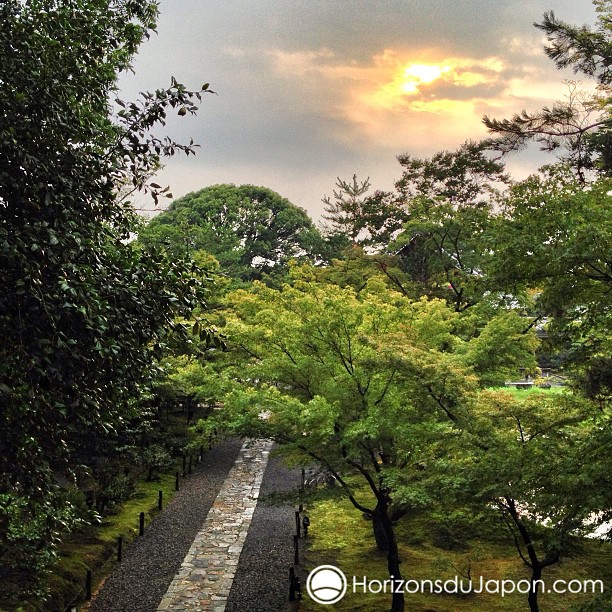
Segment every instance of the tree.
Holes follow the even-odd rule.
[[[480,393],[469,430],[465,429],[464,458],[459,452],[450,471],[457,470],[464,483],[464,493],[471,504],[475,499],[485,504],[494,504],[500,511],[521,559],[531,572],[528,602],[531,612],[539,611],[538,596],[545,569],[557,563],[572,550],[572,538],[587,532],[594,513],[600,511],[601,496],[591,481],[592,448],[590,438],[597,431],[594,405],[568,393],[550,395],[546,393],[531,394],[522,399],[505,392],[484,391]]]
[[[338,189],[333,191],[334,201],[328,196],[323,198],[325,214],[321,216],[330,224],[324,227],[326,233],[332,235],[342,235],[349,239],[350,244],[357,244],[359,235],[364,230],[364,217],[362,209],[363,201],[359,199],[368,192],[370,185],[369,178],[361,182],[356,181],[358,176],[354,175],[351,183],[338,178],[336,184]]]
[[[509,119],[500,120],[485,116],[483,122],[490,132],[498,136],[487,141],[489,147],[504,154],[523,149],[532,141],[538,143],[543,151],[557,153],[561,161],[569,164],[575,171],[578,179],[582,184],[586,183],[588,170],[598,169],[607,174],[610,170],[610,119],[605,98],[579,91],[577,83],[568,82],[568,93],[565,100],[555,101],[553,105],[531,113],[524,110]]]
[[[505,205],[504,212],[496,221],[489,235],[489,248],[496,250],[487,269],[492,285],[518,295],[527,286],[537,291],[536,309],[541,317],[548,321],[549,339],[566,352],[566,364],[586,364],[595,356],[609,354],[610,303],[609,294],[612,277],[610,245],[612,238],[610,193],[611,183],[602,179],[586,189],[577,184],[568,168],[554,166],[545,168],[541,172],[514,186]]]
[[[456,426],[467,407],[480,378],[470,368],[469,342],[454,334],[460,316],[440,300],[412,300],[387,288],[382,278],[372,278],[358,296],[352,289],[312,282],[312,270],[294,270],[294,282],[278,291],[256,282],[251,291],[240,290],[228,296],[227,326],[228,350],[220,367],[230,391],[223,397],[223,410],[216,411],[211,420],[199,425],[201,429],[216,427],[238,434],[273,438],[282,444],[285,452],[306,464],[316,461],[331,473],[357,510],[371,516],[376,544],[387,553],[389,575],[401,579],[399,559],[393,523],[410,510],[427,504],[431,497],[426,484],[456,438]],[[391,609],[403,610],[403,595],[395,592]],[[528,347],[517,359],[529,359]]]
[[[492,216],[492,212],[501,197],[500,190],[507,185],[509,178],[505,173],[503,164],[488,157],[484,143],[465,142],[456,152],[441,151],[429,159],[420,159],[405,155],[398,158],[404,169],[402,176],[396,183],[397,199],[403,202],[407,217],[402,230],[391,247],[398,255],[401,269],[414,281],[420,284],[423,294],[447,299],[458,312],[475,305],[483,296],[486,290],[483,269],[487,254],[482,245],[484,234]]]
[[[422,294],[447,299],[457,311],[462,311],[474,305],[482,298],[485,291],[484,260],[487,254],[482,247],[482,239],[490,218],[490,207],[478,206],[454,209],[450,204],[419,198],[412,201],[409,220],[395,243],[400,268],[410,279],[419,284]]]
[[[548,39],[548,44],[545,48],[546,54],[561,68],[572,66],[575,72],[580,72],[596,79],[599,84],[606,86],[612,84],[612,43],[610,39],[610,32],[612,28],[610,22],[610,14],[612,7],[610,0],[592,0],[598,14],[597,28],[593,30],[585,26],[577,27],[557,19],[553,11],[545,12],[542,24],[534,24],[546,34]]]
[[[509,178],[505,171],[504,164],[488,156],[485,142],[466,141],[455,151],[440,151],[428,159],[414,158],[407,154],[398,156],[398,161],[404,170],[402,176],[395,184],[396,190],[408,202],[416,198],[421,197],[450,204],[454,209],[484,205],[491,206],[499,199],[499,189],[508,184]]]
[[[358,293],[368,288],[368,281],[374,277],[383,281],[391,289],[399,292],[408,297],[419,299],[422,294],[420,286],[412,281],[399,267],[397,256],[386,254],[368,254],[359,245],[345,250],[341,259],[333,259],[329,265],[316,268],[315,274],[316,278],[319,282],[326,282],[343,287],[350,286]]]
[[[316,259],[322,248],[322,239],[306,212],[270,189],[248,185],[236,186],[227,184],[211,186],[185,196],[173,202],[168,210],[153,218],[145,229],[139,233],[139,240],[145,244],[167,244],[171,252],[180,253],[201,249],[205,249],[218,259],[222,270],[234,278],[245,282],[268,275],[277,275],[285,272],[287,262],[293,258]]]
[[[73,476],[69,470],[83,455],[88,461],[107,450],[126,422],[139,415],[138,397],[149,376],[154,353],[159,350],[177,315],[187,314],[199,299],[199,285],[186,261],[171,261],[159,252],[144,253],[128,242],[138,217],[121,194],[128,188],[149,190],[157,198],[165,190],[148,180],[163,156],[179,151],[192,154],[194,147],[156,138],[150,131],[173,109],[180,115],[195,113],[194,99],[201,98],[173,79],[169,88],[143,94],[139,100],[129,104],[117,99],[114,113],[110,105],[119,71],[128,69],[138,47],[155,27],[157,3],[143,0],[77,0],[67,3],[56,0],[7,0],[0,5],[0,273],[0,495],[0,583],[4,589],[21,584],[16,601],[23,602],[52,557],[52,548],[61,533],[82,519],[56,483],[60,475]],[[19,522],[30,523],[29,530],[19,529]]]
[[[595,170],[608,175],[612,169],[612,144],[610,108],[610,86],[612,82],[612,44],[610,40],[610,14],[612,6],[609,0],[593,0],[599,18],[595,29],[573,26],[558,19],[552,11],[545,13],[542,23],[534,25],[547,34],[548,41],[545,52],[555,63],[559,69],[572,67],[575,73],[581,73],[595,80],[599,91],[598,95],[589,95],[579,92],[576,83],[569,82],[569,93],[566,100],[558,101],[550,107],[531,113],[524,110],[510,119],[498,120],[485,115],[483,122],[496,137],[488,141],[491,148],[506,153],[523,148],[530,141],[538,142],[543,150],[550,151],[566,150],[561,156],[562,161],[569,163],[575,171],[580,182],[585,184],[588,170]]]
[[[359,183],[355,174],[351,183],[338,178],[336,185],[338,189],[333,191],[334,201],[329,197],[323,197],[324,209],[327,214],[322,217],[330,223],[323,226],[324,232],[329,240],[344,238],[347,246],[361,246],[369,252],[384,252],[402,227],[407,217],[402,203],[388,193],[376,190],[372,195],[366,195],[370,188],[369,178]]]

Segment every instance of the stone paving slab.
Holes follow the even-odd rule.
[[[257,503],[260,487],[273,443],[268,440],[247,440],[241,448],[235,463],[223,484],[216,499],[181,566],[158,607],[158,612],[224,612],[236,569]]]

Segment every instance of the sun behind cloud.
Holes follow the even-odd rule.
[[[468,138],[485,137],[487,132],[481,121],[484,114],[499,116],[508,115],[519,106],[538,107],[559,89],[556,83],[542,78],[538,67],[526,62],[519,67],[509,64],[500,56],[471,57],[450,55],[439,49],[385,49],[369,58],[360,60],[343,58],[329,48],[294,51],[272,48],[269,54],[274,70],[293,85],[285,91],[302,91],[299,104],[308,96],[310,112],[328,120],[326,124],[337,140],[351,146],[363,146],[369,142],[384,142],[389,149],[406,148],[407,144],[415,151],[434,150],[453,140],[460,142]]]
[[[403,74],[399,76],[400,85],[399,87],[402,92],[409,94],[415,93],[419,91],[419,86],[423,84],[427,84],[439,79],[442,75],[450,70],[450,66],[443,66],[419,63],[415,63],[404,68]]]
[[[423,102],[445,98],[450,106],[455,100],[460,104],[466,97],[465,90],[497,82],[504,66],[498,58],[475,59],[450,57],[437,62],[412,61],[408,60],[400,61],[392,53],[387,52],[380,63],[379,82],[362,96],[362,101],[374,109],[401,110],[411,109],[415,110],[423,108]]]

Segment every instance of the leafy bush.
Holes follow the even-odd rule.
[[[153,444],[143,450],[140,457],[140,461],[147,471],[147,481],[153,480],[155,472],[170,467],[172,462],[172,458],[169,452],[162,446],[158,444]]]

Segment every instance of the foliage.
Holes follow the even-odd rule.
[[[141,463],[147,470],[147,481],[153,480],[155,473],[168,467],[171,465],[172,459],[167,449],[159,444],[151,444],[142,451],[140,458]]]
[[[381,252],[385,250],[402,227],[407,218],[406,212],[401,202],[392,195],[382,191],[375,191],[372,195],[366,196],[370,186],[369,178],[359,183],[355,174],[351,183],[338,178],[336,185],[338,189],[333,191],[334,201],[329,197],[323,198],[324,209],[327,214],[322,217],[331,223],[323,226],[328,239],[344,237],[350,245],[362,245],[370,251]]]
[[[532,582],[542,579],[544,569],[556,563],[570,551],[570,535],[585,534],[594,512],[599,512],[600,495],[587,496],[579,483],[586,484],[591,467],[588,449],[595,423],[593,419],[594,405],[571,394],[526,394],[523,398],[498,391],[480,393],[472,429],[469,434],[472,439],[468,471],[461,462],[453,467],[465,477],[467,500],[471,503],[476,499],[496,505],[502,513],[522,561],[530,568]],[[538,611],[538,589],[534,587],[527,596],[531,611]]]
[[[45,596],[40,586],[40,581],[55,558],[54,551],[48,544],[59,542],[58,525],[66,531],[75,529],[82,525],[88,517],[82,514],[75,505],[67,501],[63,495],[56,491],[53,495],[48,496],[42,504],[32,504],[22,497],[4,493],[0,494],[0,531],[3,536],[0,545],[0,577],[3,587],[2,601],[5,606],[9,601],[22,602],[24,597],[30,595]]]
[[[312,280],[334,284],[340,287],[352,287],[357,294],[371,286],[376,278],[390,289],[399,292],[408,297],[417,298],[421,296],[419,284],[415,283],[400,269],[398,257],[393,255],[381,254],[367,254],[362,247],[356,245],[344,251],[342,258],[333,259],[329,265],[312,270]],[[290,278],[298,278],[304,274],[304,269],[293,268]]]
[[[612,84],[611,62],[612,52],[612,45],[610,38],[611,25],[609,17],[612,7],[610,0],[593,0],[598,16],[597,28],[593,30],[585,26],[576,27],[559,20],[552,11],[545,13],[542,23],[535,25],[547,34],[548,44],[545,49],[546,53],[556,64],[559,68],[571,67],[576,71],[595,78],[602,85]]]
[[[490,234],[490,245],[496,249],[488,270],[492,282],[510,292],[519,292],[525,286],[537,289],[536,308],[541,317],[548,319],[549,340],[566,349],[567,361],[586,364],[593,356],[609,353],[610,303],[608,295],[612,278],[610,245],[612,241],[611,210],[609,193],[611,186],[608,180],[601,180],[586,188],[575,183],[568,171],[558,167],[547,167],[541,172],[514,186],[506,203],[504,215],[496,220],[496,225]]]
[[[450,204],[453,208],[482,205],[491,205],[498,200],[499,188],[508,183],[509,178],[505,171],[504,164],[486,154],[486,143],[482,142],[466,141],[455,151],[440,151],[428,159],[415,158],[407,154],[398,156],[398,160],[403,169],[402,177],[396,182],[396,190],[407,202],[420,196]]]
[[[609,0],[594,0],[599,22],[594,30],[584,26],[576,27],[559,20],[553,11],[545,12],[542,23],[534,25],[547,34],[548,43],[544,50],[559,68],[573,67],[575,73],[581,73],[596,80],[598,93],[594,95],[580,92],[574,82],[568,82],[568,94],[565,100],[557,101],[551,106],[532,113],[525,110],[509,119],[497,120],[485,115],[483,122],[496,137],[489,141],[490,147],[505,153],[522,148],[530,141],[538,142],[543,150],[550,151],[566,150],[560,158],[572,167],[581,183],[586,183],[588,170],[595,170],[608,175],[612,169],[611,141],[610,94],[612,58],[610,35],[610,18],[611,4]]]
[[[519,366],[527,371],[535,369],[536,365],[534,354],[539,342],[534,334],[525,333],[525,321],[519,314],[513,311],[509,312],[502,311],[492,318],[482,330],[479,335],[466,345],[464,356],[465,361],[479,377],[481,386],[488,387],[502,385],[516,376]],[[495,345],[495,351],[490,350]]]
[[[165,244],[170,253],[183,254],[203,249],[217,257],[223,272],[240,281],[260,279],[266,275],[283,273],[288,261],[293,258],[315,259],[322,248],[322,239],[306,212],[270,189],[248,185],[235,186],[226,184],[208,187],[175,200],[166,211],[151,220],[147,227],[139,233],[139,240],[145,244]]]
[[[421,292],[429,296],[447,299],[457,311],[462,311],[472,306],[482,299],[485,288],[483,273],[485,255],[482,248],[482,238],[490,219],[491,212],[488,206],[478,206],[455,209],[450,203],[421,198],[417,198],[411,202],[410,218],[396,242],[397,254],[400,268],[408,277],[419,285]]]
[[[469,406],[480,377],[484,381],[500,366],[495,362],[487,372],[485,359],[477,376],[471,366],[471,343],[477,341],[481,350],[490,341],[489,351],[506,349],[512,342],[496,344],[483,321],[480,339],[465,339],[456,334],[461,316],[441,300],[412,300],[388,288],[378,277],[372,277],[358,295],[352,288],[314,282],[308,268],[293,273],[293,284],[276,291],[257,282],[250,291],[242,290],[229,294],[225,331],[228,337],[228,350],[219,364],[230,391],[223,397],[223,407],[197,428],[205,432],[214,426],[236,434],[269,437],[282,442],[284,451],[296,461],[320,463],[335,478],[356,508],[372,517],[375,540],[382,551],[387,550],[390,574],[399,576],[393,521],[415,508],[426,506],[436,496],[428,482],[439,470],[443,471],[458,440],[457,427],[468,418]],[[526,342],[511,348],[517,353],[507,355],[510,363],[528,359],[532,347]],[[355,474],[366,483],[372,496],[369,500],[357,497],[350,475]],[[493,323],[500,335],[503,326]]]
[[[94,468],[93,473],[95,480],[94,490],[88,493],[93,496],[93,500],[91,498],[88,500],[94,502],[96,510],[101,513],[109,512],[118,504],[128,499],[133,492],[134,488],[134,483],[133,479],[129,474],[129,470],[125,469],[118,460],[109,460]]]
[[[327,234],[338,234],[346,236],[352,244],[356,243],[359,235],[363,229],[363,223],[362,202],[359,198],[365,194],[370,188],[369,178],[361,182],[356,181],[358,176],[354,175],[351,183],[338,178],[336,183],[337,189],[333,191],[334,201],[328,195],[323,200],[325,213],[322,218],[330,222],[325,228]]]
[[[115,115],[110,105],[119,71],[128,69],[138,46],[155,26],[156,2],[119,0],[60,2],[56,0],[8,0],[0,5],[0,296],[0,391],[3,407],[0,419],[0,489],[24,516],[37,517],[32,525],[44,524],[34,552],[28,531],[18,537],[3,529],[0,533],[0,547],[31,558],[32,573],[40,567],[39,559],[48,559],[57,536],[76,521],[58,496],[56,480],[77,458],[89,461],[108,450],[128,422],[139,419],[138,397],[148,378],[152,362],[176,316],[189,313],[199,299],[199,284],[188,262],[172,261],[159,252],[143,253],[128,242],[137,222],[131,205],[120,195],[130,188],[151,191],[155,198],[165,190],[148,180],[163,156],[179,151],[193,153],[193,146],[158,139],[151,131],[173,108],[179,115],[194,114],[201,92],[190,92],[173,78],[169,88],[146,94],[130,105],[117,99]]]
[[[447,299],[457,311],[463,311],[481,300],[486,290],[483,270],[486,254],[482,245],[482,238],[488,227],[494,206],[500,200],[500,190],[509,180],[501,163],[488,158],[483,143],[466,142],[455,152],[442,151],[427,159],[420,159],[405,155],[398,158],[404,169],[402,176],[396,183],[396,190],[395,201],[402,202],[406,215],[403,229],[391,247],[398,257],[400,269],[414,282],[419,284],[422,294]]]
[[[414,158],[407,154],[398,156],[398,160],[403,169],[402,177],[395,182],[395,192],[376,191],[371,195],[366,195],[370,187],[369,179],[358,183],[356,176],[349,182],[338,179],[333,201],[328,197],[323,200],[327,214],[324,218],[331,222],[326,229],[328,235],[343,235],[354,245],[362,245],[369,253],[396,252],[411,242],[410,263],[406,264],[411,275],[418,280],[427,279],[430,285],[437,282],[430,277],[440,274],[446,277],[441,286],[448,286],[450,271],[458,269],[466,275],[474,276],[477,272],[474,265],[475,254],[480,255],[477,245],[470,243],[478,234],[492,207],[499,199],[499,189],[509,181],[502,164],[486,156],[486,143],[466,142],[456,152],[441,151],[428,159]],[[415,254],[417,238],[419,254]],[[450,279],[459,285],[458,279]],[[437,259],[437,264],[428,262]]]

